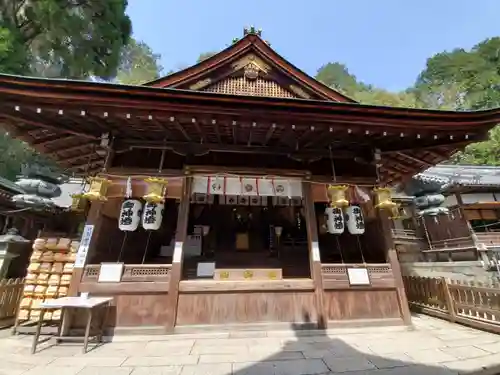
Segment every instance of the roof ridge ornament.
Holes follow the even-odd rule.
[[[245,38],[248,35],[255,35],[261,38],[262,38],[262,30],[263,29],[259,28],[258,29],[253,26],[249,26],[251,27],[244,27],[243,33]],[[240,40],[239,38],[235,38],[232,40],[232,44],[234,44]],[[271,46],[271,44],[269,41],[265,40],[264,41],[267,45]]]
[[[257,29],[253,26],[249,26],[251,27],[244,27],[244,36],[249,35],[256,35],[260,37],[262,36],[262,29]]]

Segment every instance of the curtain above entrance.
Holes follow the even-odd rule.
[[[271,196],[286,197],[290,198],[295,197],[302,197],[302,184],[300,180],[265,177],[235,177],[213,176],[195,176],[193,184],[193,193],[212,195],[231,195],[238,196],[242,195],[251,196]]]

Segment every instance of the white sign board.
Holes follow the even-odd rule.
[[[316,262],[320,262],[320,256],[319,243],[317,242],[312,242],[312,260]]]
[[[209,277],[213,278],[213,277],[215,273],[215,266],[216,266],[215,262],[199,262],[197,265],[197,277]]]
[[[370,285],[370,280],[368,272],[369,271],[365,268],[348,268],[347,271],[348,276],[350,285]]]
[[[116,283],[120,282],[122,277],[124,263],[101,263],[100,271],[98,279],[98,282],[116,282]]]
[[[80,242],[80,245],[77,252],[75,261],[74,268],[84,268],[86,260],[94,228],[94,225],[85,225]]]

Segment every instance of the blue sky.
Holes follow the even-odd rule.
[[[391,90],[399,90],[410,86],[424,67],[427,58],[438,52],[458,47],[469,48],[486,37],[500,36],[500,0],[309,0],[305,1],[291,0],[129,0],[128,13],[132,19],[135,37],[148,43],[156,53],[160,53],[165,71],[188,66],[194,63],[201,52],[222,50],[236,37],[241,37],[244,25],[252,25],[263,29],[263,38],[271,42],[273,49],[297,66],[313,76],[321,65],[331,61],[343,62],[361,81]]]

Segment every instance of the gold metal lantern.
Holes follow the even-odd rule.
[[[72,201],[72,203],[70,207],[71,211],[76,212],[81,212],[85,211],[86,208],[88,203],[88,200],[83,198],[81,194],[73,194],[75,195],[71,195]]]
[[[404,206],[401,205],[401,203],[396,203],[396,206],[391,209],[391,216],[390,218],[394,220],[402,219],[406,219],[410,218],[410,216]]]
[[[81,198],[87,199],[91,201],[106,201],[107,199],[106,195],[108,188],[110,185],[111,181],[105,178],[99,177],[91,177],[89,180],[90,187],[88,192],[81,194]]]
[[[166,188],[168,184],[168,180],[161,178],[150,177],[144,180],[148,184],[147,193],[143,197],[144,200],[150,203],[163,203],[165,198],[166,192]]]
[[[396,203],[392,201],[391,193],[391,189],[388,188],[378,187],[374,189],[374,192],[376,196],[376,203],[375,207],[377,208],[384,209],[392,209],[397,207]]]
[[[346,198],[346,192],[348,188],[348,186],[344,185],[329,185],[328,188],[328,195],[330,199],[330,203],[331,207],[341,208],[349,205],[349,201]]]

